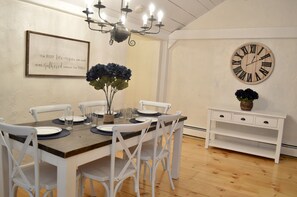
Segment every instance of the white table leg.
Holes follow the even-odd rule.
[[[172,161],[172,167],[171,171],[172,177],[173,179],[177,179],[179,178],[179,174],[181,161],[181,154],[182,146],[183,128],[183,122],[181,122],[177,130],[175,131],[174,136],[173,148]]]
[[[0,197],[10,196],[9,195],[9,180],[8,175],[9,177],[8,170],[8,154],[6,148],[0,144],[0,160],[1,158],[0,165],[0,174],[1,172],[0,179]]]
[[[76,173],[77,167],[75,163],[72,159],[68,158],[69,159],[62,159],[58,162],[57,169],[57,196],[60,197],[75,197],[76,195]]]

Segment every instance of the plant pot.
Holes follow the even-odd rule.
[[[114,115],[106,114],[104,114],[103,119],[103,123],[106,124],[110,124],[114,123]]]
[[[251,110],[253,107],[253,101],[241,101],[240,104],[241,110],[246,111],[251,111]]]

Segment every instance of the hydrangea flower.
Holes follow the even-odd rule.
[[[92,86],[97,90],[103,90],[105,94],[107,103],[107,114],[112,114],[111,107],[112,103],[115,93],[128,87],[128,82],[130,79],[132,75],[131,70],[121,65],[113,63],[109,63],[106,65],[102,64],[98,64],[92,67],[86,74],[86,79],[89,83]]]
[[[235,92],[235,94],[238,100],[241,101],[252,101],[259,98],[259,96],[257,92],[252,90],[253,89],[248,88],[244,90],[240,89]]]

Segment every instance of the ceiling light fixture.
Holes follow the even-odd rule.
[[[102,4],[101,0],[98,0],[98,3],[93,6],[98,9],[99,20],[92,19],[91,16],[93,13],[91,7],[93,0],[87,0],[87,5],[86,9],[82,12],[86,14],[87,19],[85,20],[88,24],[89,30],[97,31],[103,33],[110,33],[111,37],[110,38],[109,44],[112,45],[114,41],[118,42],[122,42],[128,38],[128,45],[133,46],[137,43],[131,39],[131,33],[137,33],[141,35],[150,34],[158,34],[164,25],[162,22],[163,16],[164,15],[162,11],[157,12],[157,18],[154,16],[155,8],[154,4],[150,4],[149,9],[149,15],[143,15],[143,25],[140,30],[135,30],[131,29],[129,30],[125,25],[128,13],[132,12],[129,6],[131,0],[121,0],[121,16],[118,22],[108,22],[106,15],[102,10],[107,7]],[[156,31],[151,31],[155,22],[155,26],[159,29]]]

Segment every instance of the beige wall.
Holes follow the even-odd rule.
[[[234,95],[236,89],[249,88],[256,90],[259,94],[260,98],[254,102],[254,109],[283,112],[288,115],[285,124],[285,129],[283,143],[297,145],[297,93],[296,89],[297,79],[296,75],[297,71],[297,39],[286,38],[282,39],[229,39],[212,39],[180,40],[170,49],[169,58],[167,101],[173,104],[173,111],[180,108],[188,117],[187,124],[194,125],[205,128],[206,124],[207,106],[226,106],[239,107],[239,103]],[[226,0],[226,1],[189,25],[185,29],[189,30],[210,29],[222,29],[235,28],[239,29],[252,28],[275,27],[297,27],[297,1],[293,0]],[[233,76],[230,66],[230,58],[235,49],[246,42],[259,42],[268,46],[273,52],[275,56],[275,67],[273,72],[269,79],[257,85],[246,85],[240,82]]]
[[[105,63],[112,62],[122,64],[132,69],[133,74],[130,87],[127,89],[118,93],[115,98],[115,107],[119,107],[124,106],[124,96],[127,95],[129,104],[136,104],[144,91],[145,98],[155,98],[154,88],[157,86],[154,78],[157,73],[158,55],[155,50],[158,50],[158,41],[153,41],[151,45],[148,39],[141,39],[137,37],[136,41],[137,43],[136,47],[128,50],[128,46],[126,42],[109,46],[109,34],[104,35],[99,33],[88,30],[87,26],[83,18],[67,13],[16,0],[0,0],[0,40],[1,38],[0,59],[0,116],[10,123],[19,123],[31,121],[33,120],[27,110],[32,106],[61,103],[70,103],[74,107],[76,114],[80,113],[77,107],[78,102],[99,99],[104,99],[104,95],[102,91],[96,91],[86,82],[85,78],[77,78],[25,77],[25,31],[29,30],[83,40],[90,41],[91,45],[90,52],[90,66],[100,63]],[[136,82],[139,80],[144,82]]]
[[[157,98],[158,78],[159,66],[159,61],[160,41],[145,37],[137,35],[133,35],[132,38],[136,38],[135,39],[137,43],[134,47],[129,47],[127,54],[127,65],[129,65],[132,70],[132,77],[130,82],[129,87],[125,92],[125,105],[130,106],[137,107],[139,100],[151,100],[155,101]]]

